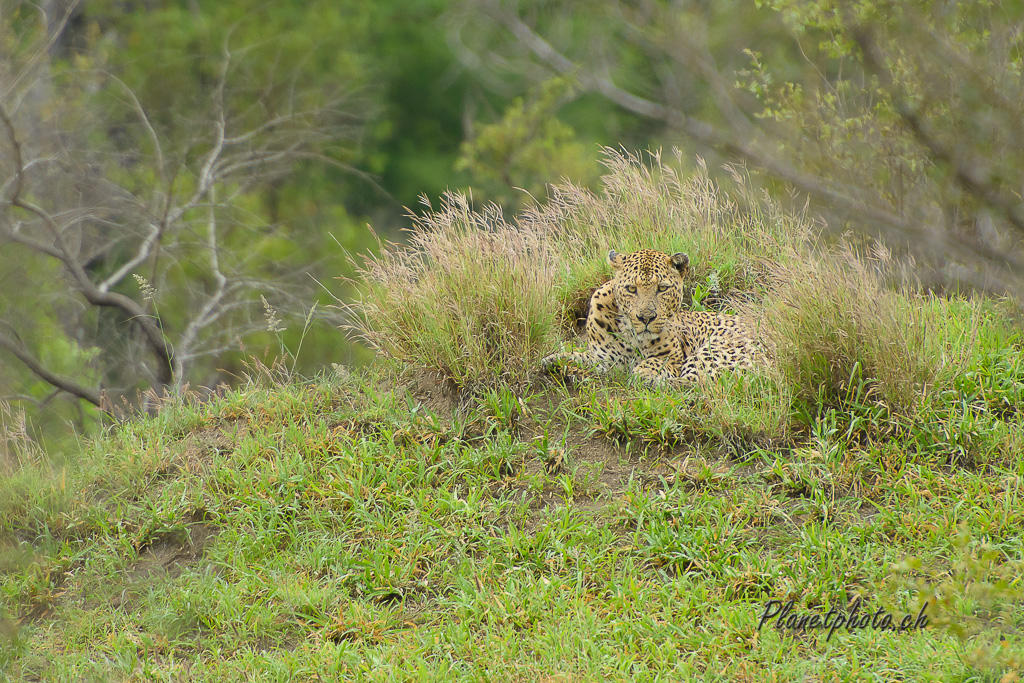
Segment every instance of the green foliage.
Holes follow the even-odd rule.
[[[542,199],[546,194],[547,184],[556,179],[571,179],[586,186],[592,180],[595,158],[581,144],[572,128],[557,118],[558,111],[568,99],[575,95],[572,81],[565,78],[556,78],[538,85],[528,96],[515,99],[498,122],[481,126],[472,138],[463,143],[456,169],[468,171],[476,201],[493,201],[511,210],[520,207],[532,199]]]
[[[965,649],[965,661],[979,675],[998,670],[1024,671],[1023,643],[1019,629],[1020,619],[1019,606],[1024,599],[1024,586],[1021,582],[1021,571],[1024,566],[1019,547],[975,539],[966,528],[961,528],[951,540],[952,572],[938,574],[918,557],[910,557],[895,565],[897,572],[891,580],[893,594],[904,598],[907,609],[925,612],[934,626],[951,632]],[[912,600],[905,600],[906,595],[914,595]]]

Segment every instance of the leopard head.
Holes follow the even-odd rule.
[[[688,256],[683,253],[667,254],[653,250],[642,250],[626,255],[619,254],[613,250],[608,253],[608,259],[613,269],[613,290],[620,318],[628,320],[639,339],[652,339],[660,335],[666,323],[676,319],[682,298],[683,274],[689,266]]]

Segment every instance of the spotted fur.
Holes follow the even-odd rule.
[[[681,253],[669,255],[653,250],[641,250],[626,256],[610,251],[608,258],[614,272],[612,279],[595,291],[591,298],[586,328],[587,348],[585,352],[561,353],[544,358],[541,366],[549,370],[567,361],[592,367],[599,372],[607,372],[617,367],[625,368],[649,384],[692,381],[715,376],[720,370],[754,367],[761,355],[749,322],[735,315],[681,310],[684,274],[689,266],[688,255]]]

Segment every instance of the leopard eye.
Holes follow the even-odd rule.
[[[635,294],[637,292],[637,288],[633,285],[626,285],[626,288],[627,292]]]
[[[667,291],[670,288],[669,285],[664,284],[660,284],[657,289],[659,293]]]

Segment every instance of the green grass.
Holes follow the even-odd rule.
[[[462,408],[377,369],[371,373],[281,386],[248,386],[204,404],[168,406],[158,418],[129,423],[63,462],[37,454],[9,467],[0,490],[5,645],[0,662],[11,680],[308,680],[315,677],[374,680],[758,680],[769,670],[780,680],[890,680],[898,671],[909,680],[994,680],[1021,667],[1022,592],[1019,576],[1024,521],[1019,450],[992,455],[992,463],[968,468],[908,455],[906,442],[864,440],[824,419],[805,436],[770,432],[751,422],[758,406],[738,404],[731,420],[699,427],[709,405],[697,392],[666,396],[629,387],[595,387],[576,394],[492,395]],[[844,606],[853,594],[902,617],[930,596],[933,628],[901,634],[872,631],[796,634],[756,625],[768,599],[793,600],[803,612]],[[1022,425],[1009,419],[1003,438],[1020,441]],[[741,382],[724,378],[718,391],[732,397]],[[550,467],[551,451],[565,451],[559,468]],[[752,437],[729,440],[742,427]]]
[[[392,361],[299,381],[268,373],[220,396],[169,401],[156,416],[124,423],[71,451],[43,453],[15,426],[0,434],[0,676],[16,681],[449,680],[482,681],[1015,681],[1024,671],[1024,372],[1019,325],[1004,302],[925,296],[879,252],[869,257],[813,244],[807,216],[788,214],[742,183],[723,191],[699,174],[685,180],[666,166],[611,155],[605,196],[565,187],[513,225],[455,202],[426,218],[410,249],[393,251],[368,264],[359,312],[362,332]],[[561,383],[536,375],[536,360],[572,336],[578,305],[603,276],[603,251],[652,246],[672,251],[689,249],[694,306],[739,309],[760,319],[773,364],[689,387],[652,391],[620,375]],[[928,628],[898,633],[870,629],[804,632],[757,626],[769,600],[792,601],[800,615],[845,608],[856,597],[899,618],[927,606]]]

